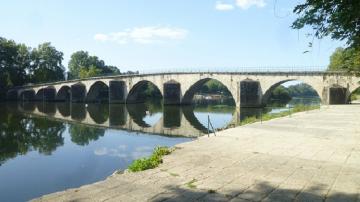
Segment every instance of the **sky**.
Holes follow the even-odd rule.
[[[291,24],[297,16],[291,13],[295,5],[302,2],[297,0],[125,0],[59,0],[55,1],[41,0],[10,0],[0,2],[0,36],[34,47],[43,42],[49,42],[65,54],[63,63],[66,67],[72,53],[81,50],[88,51],[90,55],[95,55],[104,60],[106,64],[117,66],[121,71],[136,70],[143,72],[188,71],[240,71],[282,69],[291,70],[295,69],[314,70],[325,69],[329,62],[329,57],[333,51],[344,43],[328,39],[314,40],[312,49],[307,46],[313,39],[305,36],[313,31],[309,28],[298,31],[290,28]]]

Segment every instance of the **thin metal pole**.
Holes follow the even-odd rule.
[[[210,119],[209,117],[209,122],[213,132],[216,137],[216,133],[214,128],[210,120]]]
[[[209,130],[210,124],[210,119],[208,114],[208,125],[207,123],[208,127],[207,125],[208,138],[210,134]]]
[[[291,109],[290,104],[288,108],[289,112],[289,117],[291,117]]]

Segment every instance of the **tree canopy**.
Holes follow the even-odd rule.
[[[360,50],[360,0],[306,0],[305,3],[299,4],[294,8],[293,12],[300,16],[292,23],[292,28],[297,29],[301,29],[306,26],[310,26],[313,28],[314,32],[313,36],[319,38],[329,36],[333,39],[338,40],[345,40],[350,47]]]
[[[120,74],[120,72],[118,68],[114,66],[110,66],[106,65],[104,61],[99,59],[97,56],[90,56],[88,52],[84,51],[77,51],[71,55],[71,58],[69,62],[68,66],[70,73],[70,77],[73,78],[84,78],[97,76],[111,74]]]
[[[280,101],[280,103],[286,103],[290,101],[293,97],[317,97],[318,95],[316,91],[309,85],[305,83],[301,83],[299,84],[293,85],[286,87],[282,85],[277,86],[271,93],[270,97],[270,101],[273,100]]]
[[[32,81],[36,83],[43,82],[47,82],[63,80],[65,79],[65,69],[62,63],[63,57],[63,53],[59,51],[48,42],[39,45],[38,47],[32,50],[31,55],[32,63],[30,67],[31,72],[30,76]]]
[[[337,48],[330,58],[330,63],[328,67],[328,70],[335,71],[339,70],[352,71],[360,71],[360,51],[358,51],[354,48],[349,48],[345,49],[340,47],[341,48]]]
[[[18,44],[14,41],[0,37],[0,97],[4,99],[6,90],[12,87],[23,85],[30,82],[35,83],[63,80],[65,69],[62,64],[63,57],[63,53],[57,50],[49,43],[44,43],[33,49],[23,44]]]

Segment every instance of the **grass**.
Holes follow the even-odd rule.
[[[145,170],[150,169],[156,168],[158,165],[162,163],[162,157],[171,153],[173,151],[167,147],[156,147],[153,152],[151,156],[146,158],[143,158],[133,161],[131,165],[128,167],[129,171],[133,172],[137,172]]]
[[[300,105],[296,105],[288,111],[285,111],[277,113],[270,114],[270,113],[265,114],[260,118],[258,118],[254,116],[248,117],[241,121],[240,124],[240,125],[244,125],[262,121],[267,121],[272,119],[277,118],[288,116],[291,116],[291,114],[299,112],[308,111],[312,110],[319,109],[319,106],[314,106]]]
[[[198,181],[196,179],[192,179],[192,180],[188,182],[185,184],[188,188],[192,189],[196,189],[196,185],[194,183]]]
[[[170,175],[176,177],[180,175],[176,173],[169,173]]]

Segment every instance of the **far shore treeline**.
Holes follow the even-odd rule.
[[[39,83],[59,81],[69,79],[84,78],[105,75],[121,74],[120,70],[116,66],[106,65],[104,61],[95,56],[91,56],[87,51],[78,51],[72,54],[68,66],[69,72],[66,72],[63,62],[63,52],[58,50],[48,42],[43,43],[34,48],[21,43],[16,43],[15,41],[0,37],[0,100],[4,100],[8,89],[13,87],[31,83]],[[123,74],[138,74],[138,72],[133,72],[129,71]]]

